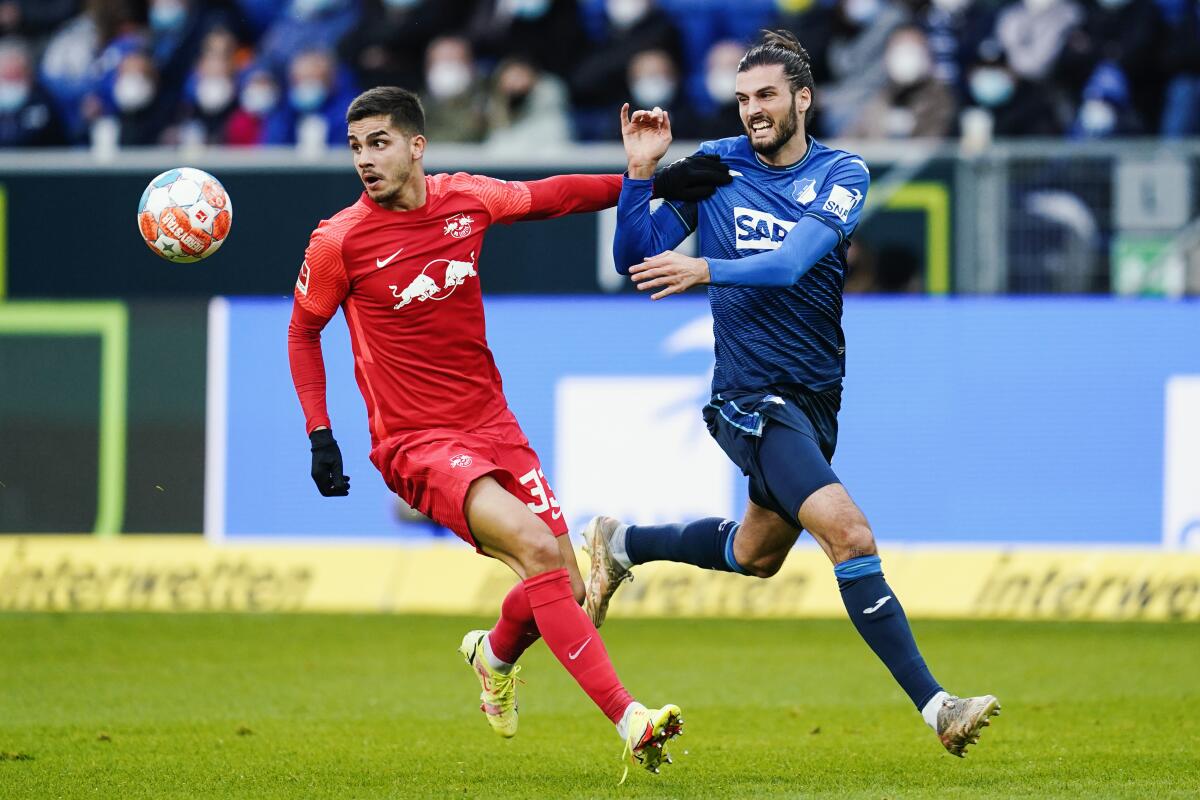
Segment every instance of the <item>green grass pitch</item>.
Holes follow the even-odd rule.
[[[657,777],[635,768],[619,788],[621,742],[540,643],[524,658],[520,735],[508,742],[493,735],[477,708],[478,684],[454,651],[465,629],[487,625],[483,620],[390,616],[42,615],[0,615],[0,798],[451,798],[700,797],[950,798],[965,797],[1179,798],[1200,796],[1200,628],[1194,624],[1082,624],[918,621],[915,630],[935,674],[954,691],[997,693],[1004,711],[964,761],[946,754],[847,621],[611,620],[603,631],[620,674],[634,694],[650,704],[673,701],[683,707],[687,734],[672,745],[676,763]]]

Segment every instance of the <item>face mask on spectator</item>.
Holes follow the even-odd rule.
[[[15,81],[1,81],[0,86],[0,113],[10,113],[22,107],[25,103],[29,94],[29,85],[23,82]]]
[[[187,16],[187,8],[181,3],[168,1],[155,3],[150,7],[148,15],[151,28],[159,32],[168,32],[176,30],[182,26]]]
[[[511,94],[506,97],[506,102],[510,116],[516,116],[521,114],[525,109],[528,103],[530,92],[525,91]]]
[[[846,18],[856,24],[864,24],[875,18],[881,7],[881,0],[844,0],[843,9]]]
[[[113,91],[113,98],[118,108],[123,112],[135,112],[147,107],[153,98],[154,86],[150,79],[141,73],[129,73],[118,78],[114,84]]]
[[[1004,69],[993,67],[987,67],[974,70],[969,79],[969,84],[972,97],[982,106],[989,107],[995,107],[1003,104],[1009,100],[1014,92],[1015,86],[1012,76]]]
[[[650,75],[634,80],[630,88],[634,101],[639,107],[648,109],[668,103],[675,96],[676,86],[674,81],[664,75]]]
[[[436,99],[443,100],[459,96],[465,92],[471,84],[472,74],[468,66],[459,61],[444,61],[432,64],[427,75],[427,84],[430,92]]]
[[[885,67],[890,78],[894,83],[900,86],[909,86],[917,83],[928,76],[931,67],[929,55],[925,49],[918,44],[910,42],[896,44],[888,48],[885,54]]]
[[[316,112],[325,102],[329,91],[322,83],[315,81],[304,81],[293,86],[289,93],[289,99],[293,107],[298,111],[305,113]]]
[[[623,29],[628,27],[642,18],[649,10],[649,0],[605,0],[605,10],[609,20],[615,27]]]
[[[234,84],[229,78],[214,76],[198,79],[196,90],[196,96],[197,104],[202,111],[208,114],[219,112],[228,106],[234,96]]]
[[[315,17],[335,7],[339,4],[339,0],[292,0],[292,10],[295,16],[305,19]]]
[[[1091,99],[1084,102],[1079,113],[1079,122],[1084,132],[1090,136],[1100,137],[1109,135],[1116,128],[1117,115],[1112,105],[1104,100]]]
[[[241,96],[241,105],[248,112],[254,115],[261,116],[272,110],[278,101],[278,92],[272,84],[264,81],[250,82],[244,89]]]
[[[932,0],[933,6],[947,14],[954,14],[970,5],[971,0]]]
[[[722,68],[718,70],[712,70],[707,73],[705,81],[706,90],[710,98],[715,102],[722,105],[733,102],[736,88],[736,75],[734,71]]]
[[[511,13],[514,17],[528,20],[532,20],[540,18],[546,14],[551,4],[550,0],[508,0],[508,5]]]

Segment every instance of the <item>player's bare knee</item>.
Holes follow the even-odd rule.
[[[832,547],[836,562],[840,563],[855,558],[878,554],[873,534],[865,520],[846,523],[838,527],[835,535],[830,543]]]
[[[566,567],[563,556],[554,536],[548,530],[531,528],[522,532],[516,554],[527,575],[534,575]]]

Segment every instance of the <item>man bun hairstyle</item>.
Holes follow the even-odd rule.
[[[793,94],[806,86],[811,92],[815,90],[809,55],[793,33],[787,30],[763,30],[761,41],[749,50],[740,61],[737,71],[741,73],[758,66],[782,66]]]
[[[377,116],[390,117],[391,125],[409,137],[425,133],[425,115],[419,97],[413,92],[396,86],[383,86],[369,89],[356,97],[349,106],[346,116],[347,124],[366,118]]]

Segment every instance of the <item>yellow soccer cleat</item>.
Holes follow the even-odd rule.
[[[516,698],[516,686],[519,681],[518,676],[521,666],[514,666],[510,674],[504,674],[492,668],[487,662],[483,648],[484,637],[489,633],[484,630],[475,630],[467,633],[464,637],[458,651],[473,669],[482,686],[480,707],[494,731],[501,737],[510,738],[516,735],[518,727],[518,710]]]
[[[611,552],[610,543],[621,523],[616,519],[605,516],[597,516],[590,521],[583,532],[584,549],[591,557],[584,606],[585,611],[596,628],[601,627],[605,619],[610,599],[622,582],[633,579],[632,573],[616,561]]]
[[[653,773],[658,774],[660,765],[672,763],[666,748],[667,741],[682,734],[683,721],[680,708],[673,704],[668,704],[658,709],[648,709],[639,705],[630,712],[627,730],[626,743],[622,758],[629,757],[636,763]],[[622,784],[629,770],[626,766],[626,773],[621,780]]]

